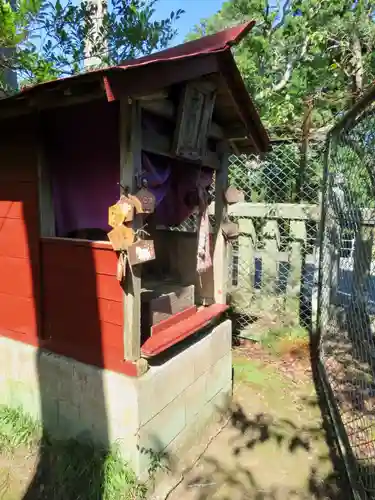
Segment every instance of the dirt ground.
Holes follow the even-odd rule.
[[[337,471],[338,458],[325,429],[319,402],[313,383],[309,360],[290,355],[281,359],[266,353],[254,344],[249,343],[236,349],[234,353],[234,366],[235,380],[233,405],[224,419],[222,431],[211,442],[194,466],[174,474],[178,485],[159,496],[155,494],[154,499],[173,500],[201,500],[205,499],[232,500],[343,499],[351,498],[343,474]]]
[[[223,413],[221,422],[213,424],[207,431],[199,445],[188,454],[185,464],[178,464],[168,476],[166,482],[151,495],[152,500],[259,500],[328,499],[337,500],[350,498],[345,476],[337,472],[337,456],[323,424],[320,402],[315,391],[307,352],[297,352],[280,357],[269,353],[256,344],[248,342],[234,349],[234,394],[233,403],[227,412]],[[0,500],[18,500],[22,498],[32,477],[38,460],[38,454],[20,449],[15,455],[0,454]],[[99,492],[96,499],[119,498],[115,496],[108,497]],[[86,498],[85,493],[78,498]]]

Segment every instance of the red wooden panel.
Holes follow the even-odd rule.
[[[37,182],[37,161],[32,158],[22,155],[13,158],[5,154],[0,151],[0,182]]]
[[[99,316],[102,321],[118,325],[122,328],[123,322],[123,317],[124,311],[123,302],[112,301],[105,299],[98,299],[98,304]]]
[[[137,370],[135,364],[124,360],[123,357],[123,352],[117,348],[113,348],[104,343],[100,352],[96,348],[89,344],[85,343],[80,343],[78,340],[74,343],[64,341],[52,340],[42,342],[44,347],[57,354],[72,358],[83,363],[90,364],[130,376],[137,376]]]
[[[26,227],[26,223],[21,219],[0,218],[0,255],[27,259],[33,256],[30,254],[37,252],[38,242],[38,227],[36,223],[31,224]]]
[[[26,336],[36,338],[37,334],[37,320],[34,299],[0,293],[0,332],[3,330],[12,330],[16,332],[22,333]]]
[[[38,220],[38,201],[37,188],[36,184],[29,182],[2,182],[0,185],[0,217],[17,218],[25,218],[27,221],[30,217],[34,220]]]
[[[69,300],[72,299],[85,302],[94,298],[102,298],[118,302],[122,302],[123,295],[121,287],[115,276],[103,275],[95,274],[95,269],[90,270],[87,268],[78,269],[74,271],[70,269],[58,268],[50,266],[46,266],[43,261],[43,286],[45,294],[59,297],[60,302],[64,297],[69,295]]]
[[[25,334],[4,328],[3,328],[0,323],[0,336],[2,336],[18,341],[37,347],[40,345],[38,337],[35,336],[31,337],[27,337]]]
[[[46,265],[54,265],[61,267],[63,261],[65,268],[70,268],[76,270],[84,267],[88,267],[88,263],[91,263],[91,268],[94,267],[97,274],[106,274],[116,276],[117,256],[110,246],[103,243],[98,245],[103,245],[104,248],[97,248],[97,244],[93,242],[81,242],[71,239],[49,238],[42,238],[43,259]]]
[[[227,305],[215,304],[200,310],[188,318],[177,323],[156,335],[151,336],[142,346],[141,350],[143,355],[149,357],[155,356],[200,330],[202,328],[208,324],[211,320],[219,316],[228,309]]]
[[[61,320],[61,317],[46,313],[45,322],[44,338],[55,340],[61,342],[68,342],[73,344],[78,343],[100,352],[104,345],[110,346],[117,349],[123,353],[123,333],[122,326],[113,324],[98,320],[98,316],[92,317],[85,315],[76,319],[71,316],[66,317],[65,320]]]
[[[31,266],[29,260],[20,258],[15,258],[3,256],[0,255],[0,293],[15,295],[22,297],[33,297],[33,276]],[[1,317],[0,319],[0,325],[1,323]]]
[[[6,138],[2,132],[2,140],[0,146],[0,182],[9,181],[37,181],[37,144],[33,130],[33,124],[24,125],[21,130],[20,121],[17,125],[12,131],[10,126],[5,133]]]
[[[116,371],[120,371],[120,366],[123,355],[123,292],[115,276],[116,268],[116,256],[111,249],[94,248],[89,244],[75,241],[44,238],[42,242],[43,306],[43,338],[50,343],[48,349],[83,362],[113,369],[113,363],[110,367],[104,359],[117,359]],[[104,271],[99,275],[98,270]]]
[[[111,248],[107,250],[102,249],[98,249],[94,247],[93,250],[93,256],[97,273],[100,274],[106,274],[116,276],[117,262],[118,258],[116,253]]]
[[[44,313],[47,319],[51,318],[56,322],[65,323],[78,323],[82,325],[100,321],[110,323],[121,326],[123,323],[123,304],[120,302],[116,302],[105,299],[97,299],[96,297],[88,298],[85,302],[73,294],[64,296],[53,294],[46,294],[44,298]]]

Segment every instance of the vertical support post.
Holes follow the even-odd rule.
[[[226,218],[227,214],[227,204],[224,196],[228,186],[229,147],[227,143],[223,141],[220,145],[218,150],[220,157],[220,169],[216,172],[215,183],[215,242],[213,260],[214,288],[214,295],[215,303],[224,304],[227,302],[227,294],[229,273],[228,266],[228,245],[224,237],[222,230],[222,225]]]
[[[49,166],[46,158],[43,132],[41,124],[41,118],[39,117],[36,130],[37,138],[38,173],[38,191],[39,203],[40,225],[40,235],[46,237],[54,237],[56,234],[55,219],[53,200],[52,186]]]
[[[355,246],[353,258],[353,271],[352,292],[352,296],[355,297],[355,303],[358,309],[363,313],[365,313],[367,300],[369,278],[370,274],[372,254],[373,238],[373,232],[371,228],[362,224],[361,217],[358,215],[356,233]],[[365,323],[363,322],[361,326]]]
[[[120,101],[120,136],[119,140],[120,144],[120,177],[122,186],[127,186],[132,193],[137,187],[137,180],[141,172],[141,109],[138,101],[127,100]],[[141,301],[140,297],[141,285],[141,265],[137,265],[132,268],[127,270],[124,283],[124,359],[131,361],[135,361],[140,358],[141,326]],[[141,222],[139,215],[134,215],[133,228],[137,229]]]

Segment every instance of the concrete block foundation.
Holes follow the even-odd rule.
[[[194,343],[158,366],[151,366],[148,372],[138,379],[83,364],[4,337],[0,338],[0,403],[13,407],[20,407],[34,418],[40,420],[49,434],[58,439],[75,438],[79,440],[89,439],[106,447],[116,443],[125,459],[129,462],[139,477],[146,475],[151,455],[149,450],[169,452],[177,456],[198,439],[199,433],[221,408],[228,404],[232,391],[231,322],[227,320],[216,326]]]

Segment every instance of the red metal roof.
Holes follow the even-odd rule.
[[[238,69],[230,52],[230,48],[241,41],[255,25],[254,20],[199,39],[195,40],[140,58],[126,61],[122,64],[116,66],[99,69],[72,76],[38,84],[24,89],[18,94],[8,98],[0,99],[0,119],[3,106],[13,106],[15,102],[25,99],[35,92],[60,88],[62,83],[70,86],[70,83],[83,83],[91,81],[93,76],[103,78],[104,85],[108,100],[115,99],[109,81],[117,72],[126,74],[127,70],[147,68],[153,68],[156,77],[157,71],[157,65],[167,65],[169,73],[173,72],[172,65],[189,64],[194,60],[217,55],[221,73],[225,73],[232,92],[237,115],[240,117],[248,132],[253,138],[258,149],[262,151],[267,149],[269,139],[258,114],[247,91]],[[141,83],[145,86],[144,79],[148,82],[147,86],[151,88],[155,79],[143,75]],[[180,70],[176,68],[176,81]],[[126,77],[122,86],[128,84]],[[164,73],[165,69],[159,69]],[[204,66],[209,73],[208,67]]]
[[[87,72],[90,74],[104,73],[110,70],[123,70],[155,63],[178,60],[195,57],[206,54],[221,52],[227,50],[232,46],[240,42],[249,32],[255,24],[255,21],[250,21],[243,24],[230,28],[224,30],[217,33],[184,43],[177,46],[160,51],[150,55],[135,59],[126,61],[122,64],[95,70]],[[28,86],[22,89],[23,93],[48,84],[54,82],[70,80],[74,80],[83,76],[83,73],[69,77],[67,77],[40,83],[32,86]]]
[[[163,61],[174,60],[189,57],[194,57],[205,54],[223,51],[240,42],[249,32],[255,24],[255,21],[250,21],[222,31],[217,33],[184,43],[174,47],[143,57],[133,60],[127,61],[118,66],[124,69],[131,67]]]

